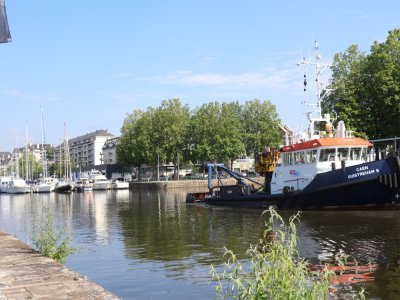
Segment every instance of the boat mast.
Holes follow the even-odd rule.
[[[59,168],[59,173],[60,179],[62,178],[63,174],[62,170],[63,160],[61,145],[61,144],[60,142],[59,149],[60,156],[59,159],[60,163]]]
[[[18,178],[19,178],[19,154],[17,148],[17,143],[16,141],[16,146],[14,152],[15,169],[15,177]]]
[[[322,116],[321,104],[322,100],[330,94],[331,89],[323,89],[323,84],[321,80],[321,74],[332,65],[326,64],[320,62],[322,57],[319,52],[319,47],[317,42],[315,39],[314,44],[314,48],[313,55],[308,59],[304,58],[297,65],[306,68],[311,68],[316,77],[314,81],[316,85],[316,100],[312,101],[308,101],[307,94],[307,79],[306,72],[304,72],[304,88],[305,100],[301,103],[312,108],[306,112],[307,117],[309,121],[309,126],[307,131],[300,134],[299,137],[303,141],[308,139],[309,140],[313,139],[320,138],[323,131],[320,131],[319,123],[324,122],[331,127],[330,114],[325,114]]]
[[[67,136],[66,125],[64,122],[64,147],[65,165],[65,180],[69,182],[70,181],[72,181],[71,175],[72,171],[71,172],[70,158],[68,141]]]
[[[26,126],[26,141],[25,158],[25,179],[26,181],[30,180],[29,167],[29,153],[28,146],[29,148],[28,135],[27,123]]]
[[[321,101],[331,93],[331,89],[323,89],[323,84],[321,80],[321,76],[323,72],[327,69],[331,67],[331,64],[325,64],[320,62],[322,57],[319,52],[319,48],[318,43],[315,39],[314,44],[314,52],[313,56],[309,59],[304,58],[296,65],[304,67],[311,67],[315,68],[315,73],[316,79],[315,77],[316,87],[316,100],[314,103],[305,101],[303,103],[307,106],[315,107],[311,111],[307,112],[307,116],[310,120],[313,113],[316,119],[322,119]],[[307,93],[307,78],[304,72],[304,92]]]
[[[41,151],[43,175],[43,179],[48,177],[47,160],[47,154],[45,148],[44,150],[45,137],[44,126],[43,115],[43,111],[41,106],[41,140],[42,144],[41,147]]]

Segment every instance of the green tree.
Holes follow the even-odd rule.
[[[241,112],[241,106],[236,102],[229,103],[222,103],[220,110],[220,120],[218,130],[219,134],[215,137],[217,138],[216,142],[217,142],[216,146],[218,151],[218,155],[223,162],[229,162],[232,170],[233,159],[234,160],[240,156],[244,155],[245,151],[245,147],[242,141],[242,123],[240,118]]]
[[[60,164],[58,162],[54,162],[50,164],[49,164],[48,168],[48,172],[50,176],[56,175],[54,176],[59,177],[60,177]]]
[[[332,72],[331,83],[332,93],[322,101],[322,108],[324,112],[332,113],[337,116],[339,116],[339,120],[343,120],[348,128],[360,130],[360,123],[363,119],[363,114],[362,107],[360,107],[360,101],[366,96],[361,96],[361,92],[363,89],[363,76],[365,61],[364,54],[360,52],[357,45],[351,45],[346,51],[335,55],[333,64],[331,68]]]
[[[370,137],[375,138],[392,137],[400,134],[400,122],[399,118],[400,112],[400,29],[390,31],[385,42],[381,43],[375,42],[371,48],[371,52],[367,59],[367,65],[365,69],[365,74],[368,74],[364,87],[367,91],[370,109],[373,123],[369,122],[365,124],[367,133]]]
[[[154,151],[153,147],[154,143],[153,134],[153,121],[154,109],[150,107],[144,112],[140,110],[136,110],[131,114],[127,115],[122,126],[121,131],[120,141],[117,147],[117,151],[118,163],[121,164],[130,165],[139,167],[143,164],[153,161],[157,154]]]
[[[36,179],[38,178],[40,173],[41,173],[41,167],[37,161],[35,159],[34,155],[30,152],[27,157],[26,154],[21,155],[18,162],[19,164],[19,172],[20,172],[19,176],[23,178]],[[28,174],[29,176],[26,175]]]
[[[336,112],[339,118],[344,121],[347,127],[371,138],[378,138],[395,136],[400,134],[400,121],[398,117],[400,109],[400,29],[390,30],[385,43],[374,42],[368,55],[361,53],[356,45],[352,45],[343,53],[335,54],[332,70],[331,87],[333,91],[322,103],[322,107],[325,112]]]
[[[193,163],[200,162],[213,161],[217,159],[216,155],[213,149],[214,141],[212,136],[216,133],[214,130],[218,122],[219,102],[213,102],[204,104],[194,110],[190,120],[189,129],[190,134],[188,137],[191,152],[190,153],[191,159]]]
[[[233,160],[248,152],[254,153],[259,151],[263,145],[277,145],[280,139],[279,128],[278,130],[279,119],[274,106],[269,101],[261,102],[257,100],[251,102],[247,102],[244,108],[237,102],[225,103],[212,102],[201,105],[191,112],[188,106],[181,103],[179,99],[163,100],[159,107],[155,108],[149,107],[146,111],[136,110],[131,114],[127,114],[121,129],[120,141],[117,147],[117,158],[119,164],[139,166],[145,163],[155,165],[159,159],[162,163],[172,162],[175,166],[179,163],[193,162],[193,163],[210,161],[223,162],[228,165],[232,164]]]
[[[220,104],[217,102],[213,102],[202,105],[194,110],[190,123],[190,137],[189,142],[191,149],[192,162],[200,161],[198,162],[215,161],[229,163],[236,158],[244,153],[244,145],[241,139],[241,132],[240,107],[237,102]]]
[[[47,156],[47,160],[49,161],[53,161],[54,159],[54,146],[49,146],[46,152]]]
[[[152,126],[153,130],[153,148],[159,157],[161,162],[167,163],[171,162],[177,167],[178,162],[182,162],[184,157],[184,152],[187,148],[187,144],[186,140],[190,117],[190,111],[188,106],[181,103],[179,99],[171,99],[162,101],[161,105],[154,111]]]
[[[278,147],[282,142],[282,136],[279,128],[280,120],[275,106],[269,101],[261,101],[256,99],[252,101],[247,101],[243,107],[241,116],[242,130],[242,138],[246,151],[247,155],[254,155],[255,158],[257,154],[264,146],[271,146]]]

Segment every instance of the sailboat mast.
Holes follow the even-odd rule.
[[[26,126],[26,141],[25,158],[25,169],[26,167],[25,174],[25,179],[26,181],[30,180],[30,176],[29,171],[30,167],[29,166],[29,153],[28,146],[29,148],[28,135],[27,123]]]
[[[72,180],[71,175],[71,168],[70,161],[69,148],[67,134],[66,125],[64,122],[64,147],[65,165],[65,175],[66,181],[70,181]]]
[[[48,177],[47,160],[47,154],[45,148],[44,150],[45,138],[44,124],[43,117],[43,111],[41,106],[41,108],[41,148],[42,165],[42,169],[43,177],[44,178]]]
[[[59,173],[60,179],[61,179],[63,175],[62,170],[63,159],[62,154],[61,144],[60,143],[59,150],[60,155],[59,159],[60,163],[59,168]]]

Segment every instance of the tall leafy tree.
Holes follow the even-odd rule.
[[[372,139],[396,136],[400,135],[400,119],[398,118],[400,110],[400,29],[390,30],[386,42],[375,42],[371,47],[371,52],[367,55],[361,53],[356,45],[352,45],[343,53],[335,54],[331,82],[332,93],[323,101],[322,106],[325,112],[336,112],[339,119],[345,121],[347,126]]]
[[[369,75],[365,83],[365,88],[368,92],[371,110],[374,114],[372,119],[373,123],[369,122],[367,130],[369,136],[375,138],[392,137],[400,134],[400,121],[399,117],[400,113],[400,29],[390,31],[385,42],[381,43],[376,42],[372,45],[370,54],[367,59],[367,65],[364,72]]]
[[[190,117],[190,111],[188,106],[181,103],[179,99],[170,99],[168,100],[164,100],[159,107],[155,109],[152,122],[153,133],[153,146],[159,156],[161,161],[165,163],[173,162],[175,166],[183,160],[183,155],[187,148],[186,138]]]
[[[242,141],[242,124],[240,116],[241,111],[241,107],[238,102],[232,102],[230,103],[222,103],[220,110],[220,120],[218,126],[218,133],[216,137],[215,145],[218,152],[218,157],[223,161],[230,162],[231,169],[234,160],[245,153],[245,147]]]
[[[279,128],[280,120],[275,106],[269,101],[262,101],[255,99],[256,100],[246,102],[242,109],[241,117],[242,129],[242,139],[247,155],[254,155],[255,158],[257,154],[264,146],[272,146],[276,147],[282,143],[282,135]]]
[[[124,121],[121,130],[120,142],[117,147],[117,151],[118,163],[140,167],[142,164],[154,161],[157,154],[154,150],[153,145],[154,145],[153,132],[153,121],[154,109],[150,107],[145,112],[140,110],[135,110],[132,114],[128,114]]]
[[[189,145],[190,143],[192,161],[206,162],[211,161],[229,163],[240,155],[244,153],[244,146],[241,140],[241,132],[240,107],[237,102],[231,103],[225,103],[221,104],[217,102],[213,102],[204,104],[194,110],[190,123],[190,134]]]
[[[218,158],[214,148],[215,140],[215,134],[217,134],[216,128],[219,121],[219,102],[212,102],[201,105],[194,110],[190,120],[188,141],[189,141],[190,154],[192,162],[197,162],[216,161]]]
[[[360,99],[366,96],[361,96],[363,85],[363,71],[365,63],[365,57],[363,53],[361,53],[357,45],[351,45],[345,52],[336,54],[331,68],[332,72],[331,83],[332,93],[322,101],[322,108],[324,112],[332,113],[338,117],[338,120],[343,120],[349,128],[360,130],[360,121],[363,117],[362,107],[360,107]]]

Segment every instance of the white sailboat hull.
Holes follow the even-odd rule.
[[[115,189],[128,189],[129,187],[129,182],[119,181],[117,181],[112,183],[112,188]]]
[[[110,183],[107,181],[98,181],[100,182],[94,181],[93,184],[93,190],[105,190],[110,189]]]
[[[30,193],[31,191],[30,187],[26,184],[24,180],[20,179],[12,179],[5,189],[5,192],[11,194],[19,194]]]
[[[35,193],[49,193],[53,190],[52,189],[51,185],[43,183],[42,184],[38,184],[32,187],[32,191]]]

